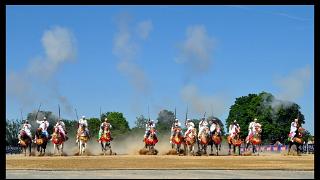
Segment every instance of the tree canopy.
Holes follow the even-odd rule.
[[[290,130],[290,125],[293,120],[298,117],[301,124],[305,123],[304,119],[304,115],[299,111],[300,107],[296,103],[278,100],[270,93],[263,92],[259,94],[248,94],[248,96],[243,96],[236,99],[235,103],[231,106],[228,117],[226,121],[227,128],[235,119],[240,124],[241,130],[240,137],[244,139],[247,136],[249,123],[255,118],[257,118],[259,123],[262,125],[262,139],[264,143],[273,143],[278,141],[286,143],[287,138]]]

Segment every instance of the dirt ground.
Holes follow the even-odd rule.
[[[112,155],[102,156],[100,155],[88,156],[30,156],[32,157],[21,155],[6,155],[6,170],[19,169],[30,169],[57,170],[74,170],[89,169],[93,170],[106,169],[238,169],[253,169],[302,170],[314,170],[314,155],[312,154],[297,156],[287,156],[283,154],[261,154],[258,156],[189,156],[167,155]]]

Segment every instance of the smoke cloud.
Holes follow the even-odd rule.
[[[64,63],[75,60],[76,56],[76,40],[73,34],[69,29],[59,26],[55,26],[50,29],[45,31],[42,37],[41,41],[45,51],[45,56],[35,58],[29,61],[29,63],[26,68],[19,72],[12,71],[7,78],[6,86],[6,90],[9,97],[11,97],[19,102],[24,106],[31,106],[39,103],[39,101],[44,102],[52,101],[52,99],[55,99],[62,103],[65,111],[69,111],[71,105],[67,99],[59,93],[58,88],[58,84],[54,78],[54,75],[58,69],[62,67]],[[51,93],[53,91],[57,91],[52,93],[58,94],[57,96],[52,96],[45,94],[46,92]],[[54,88],[52,88],[54,84]]]
[[[148,21],[144,21],[139,23],[137,28],[137,32],[142,39],[147,39],[151,30],[153,29],[152,21],[150,20],[146,20]]]
[[[194,85],[186,85],[181,91],[181,96],[183,100],[184,101],[188,104],[192,105],[190,106],[192,110],[198,113],[202,113],[206,112],[211,111],[211,107],[212,108],[216,116],[221,116],[227,108],[228,97],[226,95],[222,94],[206,95],[202,95],[198,92],[198,88]]]
[[[279,88],[280,90],[279,94],[277,96],[281,99],[289,101],[295,101],[306,93],[307,89],[309,86],[311,75],[311,70],[309,64],[305,67],[294,71],[292,73],[276,80],[275,83]]]
[[[118,58],[119,62],[117,66],[119,71],[125,75],[136,90],[141,93],[148,93],[150,89],[150,84],[143,69],[138,66],[134,61],[136,57],[139,50],[139,44],[135,36],[139,36],[144,39],[147,39],[152,28],[152,21],[145,21],[138,23],[138,34],[133,34],[130,30],[129,25],[131,22],[131,16],[128,14],[121,14],[116,18],[118,31],[115,35],[113,47],[113,54]]]
[[[185,66],[187,70],[187,74],[193,74],[200,75],[204,73],[209,71],[212,64],[213,59],[212,58],[213,42],[213,38],[209,37],[207,33],[206,28],[202,25],[194,25],[196,26],[191,26],[187,28],[186,36],[187,36],[184,42],[179,45],[180,51],[180,55],[176,60],[176,62],[185,65]]]
[[[298,69],[285,76],[278,78],[275,81],[275,85],[278,86],[279,92],[274,95],[276,98],[271,99],[267,99],[267,96],[264,96],[264,101],[263,105],[266,107],[271,106],[271,109],[272,107],[274,113],[277,113],[281,107],[287,108],[291,106],[296,101],[301,97],[307,93],[309,85],[311,76],[311,70],[309,65],[308,65],[303,68]]]

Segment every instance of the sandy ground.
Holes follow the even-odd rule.
[[[253,169],[276,170],[314,170],[314,155],[288,156],[281,154],[261,154],[258,156],[189,156],[167,155],[131,155],[85,156],[35,156],[11,155],[6,156],[6,170],[13,170],[37,169],[46,170],[82,170],[84,169],[89,170],[112,169],[216,169],[214,170],[223,169],[241,169],[246,170]]]
[[[155,148],[160,152],[156,155],[139,155],[139,152],[144,146],[140,136],[132,136],[123,141],[111,143],[112,151],[118,155],[101,155],[101,145],[95,141],[89,142],[87,150],[87,156],[75,156],[78,150],[75,141],[70,140],[66,142],[64,149],[64,156],[52,156],[53,148],[51,143],[48,145],[45,156],[24,156],[24,154],[16,155],[6,155],[6,170],[79,170],[123,169],[209,169],[238,169],[248,170],[252,169],[285,170],[303,170],[314,171],[314,154],[303,154],[300,156],[286,155],[286,153],[276,153],[260,152],[260,156],[227,156],[228,148],[224,142],[219,154],[222,156],[190,156],[166,155],[171,149],[168,138],[162,138]],[[36,151],[33,148],[33,153]]]

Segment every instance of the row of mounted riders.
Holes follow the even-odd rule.
[[[182,130],[180,127],[176,127],[172,130],[174,131],[173,135],[170,140],[172,148],[176,150],[177,154],[180,154],[182,144],[186,154],[192,153],[193,154],[195,153],[194,149],[196,144],[198,145],[198,149],[197,153],[202,153],[207,154],[207,146],[210,145],[211,147],[211,154],[213,151],[213,144],[216,148],[216,156],[221,149],[221,144],[222,140],[221,133],[216,131],[210,132],[209,128],[205,128],[197,138],[197,129],[195,127],[184,136],[182,134]],[[37,138],[36,139],[37,151],[44,155],[48,140],[50,139],[54,146],[54,155],[56,150],[62,155],[63,145],[66,140],[59,131],[59,128],[54,128],[54,131],[51,137],[47,138],[43,132],[42,134],[42,129],[38,128],[35,134]],[[80,126],[80,130],[78,132],[77,139],[79,151],[79,155],[83,154],[87,146],[87,142],[90,137],[84,126]],[[99,141],[101,145],[102,151],[105,154],[108,148],[111,156],[112,152],[110,141],[112,141],[111,135],[108,125],[104,129]],[[237,147],[239,148],[238,154],[240,155],[240,147],[243,142],[240,138],[239,133],[241,132],[237,132],[233,135],[230,134],[227,138],[227,142],[229,145],[229,150],[228,154],[231,155],[231,148],[233,145],[233,153],[234,155]],[[155,128],[150,128],[148,135],[144,138],[145,148],[151,151],[155,150],[154,146],[157,144],[158,140]],[[258,152],[255,146],[261,145],[261,130],[257,129],[256,133],[252,137],[247,137],[247,141],[244,141],[246,145],[246,150],[251,144],[252,146],[253,153]],[[288,152],[289,154],[292,145],[295,144],[297,148],[297,152],[299,153],[300,146],[303,144],[303,138],[304,130],[301,126],[297,128],[295,137],[289,143],[289,148]],[[26,156],[26,151],[29,146],[29,155],[31,155],[31,148],[32,140],[22,129],[20,132],[20,146],[24,148]]]
[[[48,138],[44,132],[42,132],[42,128],[37,128],[35,135],[36,139],[34,143],[31,138],[23,129],[20,131],[19,146],[23,148],[26,156],[27,150],[28,148],[29,152],[29,156],[31,156],[31,149],[32,143],[36,144],[37,151],[41,154],[38,155],[44,155],[48,141],[52,141],[54,148],[53,155],[57,151],[59,155],[62,155],[63,151],[64,142],[69,138],[61,132],[59,128],[55,127],[54,126],[54,131],[52,135],[48,135]],[[89,133],[85,130],[85,126],[80,126],[77,135],[77,142],[79,150],[79,155],[83,154],[84,153],[87,146],[87,143],[90,138]],[[103,132],[99,140],[97,140],[101,143],[102,149],[103,150],[104,154],[107,149],[108,146],[110,150],[110,155],[112,152],[110,144],[112,140],[110,131],[108,126],[106,126],[103,130]]]
[[[183,130],[179,127],[176,127],[173,129],[174,133],[170,140],[172,145],[172,149],[175,149],[177,154],[180,154],[182,144],[186,155],[187,154],[193,153],[198,153],[207,154],[207,146],[210,145],[211,147],[211,155],[213,152],[213,144],[216,149],[216,156],[221,149],[222,138],[220,133],[216,131],[210,132],[208,127],[202,132],[198,138],[197,135],[196,128],[189,132],[184,136],[180,132]],[[238,147],[238,153],[240,156],[240,147],[244,142],[246,151],[251,144],[252,146],[252,152],[257,154],[257,146],[261,145],[261,134],[262,130],[258,128],[253,136],[248,136],[245,141],[241,140],[239,134],[241,132],[236,132],[232,137],[231,133],[227,138],[227,142],[229,147],[228,155],[231,155],[231,148],[233,145],[233,155],[236,151],[236,147]],[[301,151],[300,147],[303,145],[303,140],[304,128],[298,126],[295,137],[293,137],[292,141],[289,141],[289,146],[288,155],[292,145],[295,144],[297,149],[298,155]],[[144,140],[145,144],[145,148],[146,148],[150,151],[155,151],[154,147],[158,141],[158,139],[156,136],[156,130],[153,128],[151,128],[148,134],[150,134]],[[194,151],[196,143],[198,146],[198,151],[196,152]]]
[[[197,137],[197,131],[195,127],[191,131],[187,132],[185,136],[182,135],[182,130],[180,127],[176,127],[172,130],[174,131],[173,135],[170,140],[172,149],[175,149],[177,154],[180,154],[182,145],[186,154],[192,154],[196,153],[194,149],[196,144],[198,145],[198,149],[197,153],[207,154],[207,146],[210,145],[211,147],[211,155],[213,151],[213,145],[216,149],[216,155],[218,155],[218,151],[222,150],[221,149],[221,145],[222,141],[221,133],[216,131],[210,132],[209,128],[205,128],[201,133],[199,137]],[[146,147],[150,151],[154,150],[154,146],[159,141],[155,134],[156,130],[152,127],[150,130],[149,136],[144,139],[145,145],[145,149]],[[238,134],[234,136],[229,135],[227,139],[229,146],[229,154],[231,154],[230,150],[232,145],[235,147],[239,146],[243,143],[239,137],[239,134]],[[247,145],[247,149],[250,144],[257,145],[261,143],[260,134],[257,134],[249,139],[249,143]],[[234,151],[235,154],[235,148]]]

